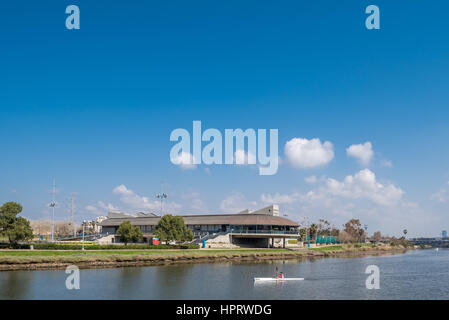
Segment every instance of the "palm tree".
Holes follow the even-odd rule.
[[[300,237],[301,241],[305,241],[306,236],[306,232],[307,233],[305,228],[301,228],[300,231]]]
[[[313,241],[314,236],[315,238],[316,236],[316,235],[318,228],[316,224],[312,224],[310,227],[310,234]]]

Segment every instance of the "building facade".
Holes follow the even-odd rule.
[[[297,239],[299,236],[299,225],[295,222],[279,216],[279,211],[278,206],[274,205],[252,212],[248,210],[235,214],[193,215],[182,215],[185,225],[192,230],[196,241],[206,248],[231,247],[268,247],[287,246],[289,239]],[[152,215],[146,215],[142,213],[135,216],[114,212],[110,212],[107,219],[101,222],[102,234],[109,238],[111,242],[120,242],[119,238],[115,235],[120,224],[124,221],[129,221],[131,224],[139,227],[144,235],[144,242],[150,242],[153,237],[153,232],[161,217]]]

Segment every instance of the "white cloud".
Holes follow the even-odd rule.
[[[227,197],[223,200],[222,200],[220,204],[220,208],[223,212],[230,213],[235,213],[240,212],[246,209],[251,209],[255,207],[257,207],[257,202],[247,200],[243,194],[238,192],[234,192],[233,194]]]
[[[85,208],[85,210],[95,214],[99,215],[103,213],[100,209],[95,206],[91,205],[87,205]]]
[[[360,163],[361,164],[365,166],[369,165],[370,162],[374,154],[371,142],[367,141],[369,142],[367,142],[363,144],[352,145],[346,149],[347,154],[348,156],[356,158]]]
[[[118,208],[109,203],[107,204],[103,203],[105,202],[99,201],[98,202],[98,206],[103,209],[110,211],[117,211],[118,209]]]
[[[364,169],[340,179],[319,177],[316,183],[304,192],[276,193],[269,194],[265,193],[260,196],[259,207],[266,204],[279,204],[281,215],[287,214],[289,219],[299,222],[304,221],[305,216],[310,223],[316,223],[321,219],[326,219],[339,228],[351,218],[360,219],[362,224],[367,224],[369,233],[379,230],[384,234],[401,236],[404,228],[409,230],[409,236],[431,236],[446,223],[441,216],[434,214],[430,210],[423,208],[418,204],[406,199],[404,191],[392,182],[380,181],[370,169]],[[237,194],[222,201],[222,207],[234,205],[233,210],[223,210],[229,212],[237,212],[249,207],[247,199],[241,194]],[[445,185],[447,192],[449,203],[449,187]]]
[[[196,165],[194,164],[195,160],[194,156],[191,154],[187,152],[181,152],[173,159],[171,159],[171,160],[173,164],[178,165],[183,169],[187,170],[191,170],[196,168]]]
[[[256,156],[252,153],[250,151],[246,152],[243,150],[237,150],[234,155],[234,160],[237,165],[243,165],[252,164],[256,164]]]
[[[303,180],[306,180],[304,181],[310,184],[314,184],[318,181],[317,177],[313,175],[314,176],[307,177]]]
[[[301,202],[305,203],[316,202],[325,203],[334,198],[338,198],[348,200],[368,200],[376,205],[385,206],[393,206],[399,203],[404,193],[400,188],[392,184],[383,184],[377,181],[375,174],[370,169],[364,169],[353,175],[346,176],[342,181],[330,178],[325,179],[319,186],[303,194],[296,192],[289,194],[281,194],[277,193],[273,195],[263,194],[261,198],[263,202],[278,203],[288,203]]]
[[[431,200],[433,200],[441,203],[445,203],[449,201],[449,192],[448,188],[443,187],[437,192],[431,196]],[[449,185],[449,181],[447,184]]]
[[[437,225],[438,218],[423,210],[415,203],[408,202],[404,197],[404,191],[392,183],[379,181],[374,173],[369,169],[365,169],[340,179],[328,178],[324,177],[318,178],[316,183],[308,190],[301,192],[262,194],[261,198],[262,202],[279,204],[281,214],[287,214],[289,218],[295,221],[301,221],[308,216],[308,221],[317,223],[319,219],[327,219],[339,227],[350,219],[355,218],[361,220],[362,224],[368,224],[371,233],[377,230],[394,235],[400,234],[404,228],[408,228],[411,234],[431,230],[431,226],[426,226],[425,230],[420,226],[427,221],[433,226]]]
[[[155,200],[151,200],[147,197],[143,196],[140,196],[132,191],[122,184],[113,189],[113,193],[119,196],[121,202],[127,206],[127,208],[135,210],[149,210],[160,211],[160,201]],[[174,202],[164,202],[163,207],[164,212],[177,213],[181,207],[180,205]]]
[[[261,201],[265,203],[274,204],[285,204],[292,203],[300,199],[300,193],[286,194],[275,193],[274,195],[266,194],[262,194],[261,197]]]
[[[134,209],[156,209],[158,201],[154,200],[150,200],[148,197],[140,196],[136,194],[131,190],[126,187],[126,186],[122,184],[113,189],[113,193],[120,196],[120,201]]]
[[[328,164],[334,157],[333,147],[332,143],[328,141],[321,143],[320,139],[316,138],[310,140],[301,138],[293,138],[285,144],[284,152],[286,156],[288,161],[293,167],[302,169],[305,168],[311,168]]]
[[[385,159],[381,161],[381,165],[384,167],[392,168],[393,166],[392,162],[389,160],[385,160]]]
[[[96,215],[103,215],[110,211],[118,211],[119,209],[111,204],[110,203],[106,204],[104,202],[100,201],[99,201],[95,204],[97,205],[87,205],[85,208],[85,210]]]
[[[187,210],[196,213],[203,213],[208,212],[208,210],[207,206],[204,202],[200,197],[200,193],[198,192],[191,191],[189,192],[183,192],[181,196],[181,198],[185,204],[184,206],[183,204],[183,213],[187,213]]]
[[[377,204],[386,206],[393,205],[399,202],[404,192],[400,188],[395,186],[392,184],[382,184],[378,182],[374,173],[368,169],[364,169],[352,176],[353,175],[346,176],[345,179],[341,182],[331,178],[327,179],[325,188],[323,190],[331,195],[354,199],[364,198],[372,201]]]

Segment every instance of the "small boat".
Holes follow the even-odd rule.
[[[304,278],[254,278],[254,281],[299,281],[304,280]]]

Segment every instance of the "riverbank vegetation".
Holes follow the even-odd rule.
[[[147,250],[179,249],[199,249],[199,245],[195,244],[190,244],[168,245],[162,244],[158,245],[140,244],[117,245],[113,244],[107,244],[103,245],[97,244],[93,244],[89,243],[84,245],[84,250],[128,250],[132,249]],[[13,246],[7,243],[2,243],[4,244],[0,244],[0,248],[7,249],[31,249],[31,245],[35,250],[82,250],[83,246],[82,243],[67,244],[45,243],[24,244],[18,245]]]
[[[166,251],[199,249],[199,245],[189,243],[173,245],[166,244],[175,241],[186,242],[193,240],[193,232],[185,226],[182,217],[167,214],[162,217],[155,228],[154,233],[165,244],[153,245],[138,243],[142,238],[142,232],[137,226],[133,226],[130,222],[123,222],[118,229],[117,233],[124,244],[115,244],[101,245],[90,241],[83,244],[79,242],[67,243],[57,243],[25,242],[33,237],[29,221],[17,215],[22,212],[22,206],[14,202],[7,202],[0,207],[0,236],[7,239],[8,243],[0,243],[0,249],[19,249],[52,250],[92,251],[107,250],[126,254],[125,251],[134,250],[149,251],[168,250]],[[367,226],[363,226],[358,219],[351,219],[339,229],[326,220],[320,219],[318,224],[300,223],[304,227],[299,229],[299,240],[312,244],[311,250],[303,247],[301,253],[323,253],[376,250],[389,250],[413,247],[405,238],[408,230],[403,230],[404,237],[398,239],[394,238],[383,237],[378,230],[370,239],[366,234]],[[226,249],[221,252],[233,252]],[[30,256],[38,256],[37,253]],[[48,257],[52,254],[44,254]],[[276,252],[271,249],[271,253]]]
[[[117,234],[125,245],[125,246],[130,242],[137,242],[141,240],[143,235],[143,234],[139,227],[138,226],[134,226],[128,221],[123,221],[117,230]]]
[[[191,229],[187,228],[182,217],[178,216],[174,216],[167,214],[162,217],[159,221],[155,228],[154,234],[162,241],[166,241],[166,244],[172,241],[192,241],[194,237],[193,233]]]
[[[0,250],[0,270],[24,270],[47,269],[57,269],[64,268],[73,263],[81,268],[115,267],[189,263],[222,262],[231,261],[253,261],[295,259],[337,256],[348,254],[373,254],[402,251],[406,248],[401,246],[379,245],[369,245],[357,246],[351,245],[342,245],[326,246],[308,249],[304,248],[288,249],[231,249],[211,250],[181,249],[149,250],[91,250],[87,251],[73,250]]]
[[[404,242],[392,243],[387,244],[381,243],[374,244],[370,243],[363,243],[365,244],[357,243],[353,244],[335,245],[319,247],[311,248],[309,249],[316,252],[338,253],[343,252],[349,253],[366,252],[370,252],[399,251],[409,249],[414,249],[415,247],[407,241]]]
[[[33,238],[33,233],[32,229],[28,220],[22,217],[18,216],[22,211],[22,206],[15,202],[8,202],[3,204],[0,208],[0,236],[8,239],[8,240],[11,245],[17,245],[19,241],[30,240]]]
[[[112,267],[150,265],[154,265],[178,263],[223,262],[223,261],[246,260],[289,259],[301,256],[301,254],[285,249],[252,249],[250,250],[124,250],[74,251],[66,250],[62,251],[48,250],[4,250],[0,251],[0,270],[24,270],[47,269],[57,269],[64,268],[71,264],[74,264],[81,268]]]

